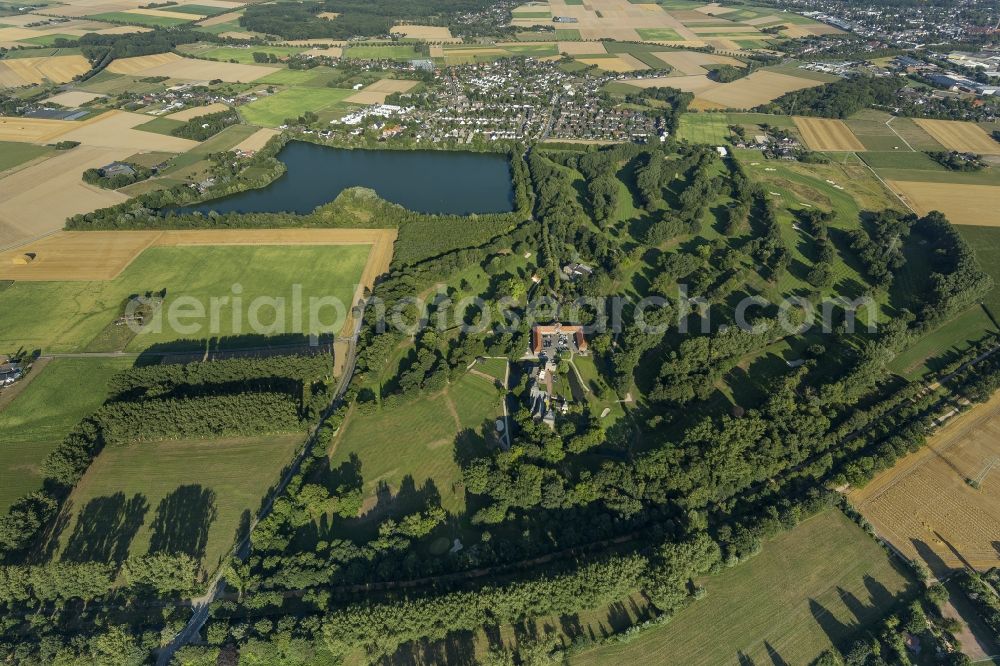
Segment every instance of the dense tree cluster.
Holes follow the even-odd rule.
[[[141,165],[133,163],[126,163],[130,168],[133,173],[128,173],[124,172],[107,175],[97,168],[91,168],[86,170],[83,174],[83,179],[86,183],[107,189],[118,189],[134,183],[148,179],[153,175],[153,171],[150,169]]]
[[[769,103],[757,108],[760,112],[835,118],[846,118],[863,109],[874,106],[892,106],[901,85],[894,77],[884,77],[856,76],[820,86],[787,93]]]
[[[227,127],[240,123],[240,117],[237,111],[233,109],[196,117],[188,121],[183,125],[170,131],[173,136],[201,142],[213,136]]]

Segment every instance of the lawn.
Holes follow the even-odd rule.
[[[0,142],[0,171],[6,170],[54,152],[52,148],[25,143],[17,142]]]
[[[305,70],[277,69],[274,73],[256,81],[257,84],[263,83],[272,84],[296,86],[300,85],[320,87],[325,87],[330,75],[335,70],[325,67],[318,67],[313,69]]]
[[[730,137],[729,124],[726,114],[718,113],[686,113],[681,116],[677,135],[679,139],[686,140],[691,142],[715,145],[725,145]]]
[[[380,59],[403,60],[426,58],[426,54],[417,47],[408,45],[377,45],[373,46],[351,46],[344,49],[343,58],[374,60]]]
[[[39,466],[42,461],[80,421],[102,404],[105,398],[104,388],[113,374],[132,365],[131,359],[99,359],[57,359],[34,371],[37,375],[29,375],[23,389],[0,413],[0,428],[5,433],[4,442],[0,449],[0,511],[5,512],[12,501],[28,493],[41,488],[42,482]]]
[[[463,513],[465,508],[465,491],[455,485],[461,481],[461,471],[455,460],[456,446],[482,449],[482,426],[487,420],[491,423],[500,412],[499,398],[496,390],[488,380],[468,373],[440,394],[407,399],[401,404],[383,408],[372,414],[362,414],[355,408],[335,440],[331,453],[331,467],[335,468],[348,461],[355,453],[360,459],[365,493],[368,500],[367,508],[371,508],[381,485],[386,483],[394,496],[405,486],[420,489],[430,482],[440,495],[442,507],[454,514]]]
[[[193,16],[189,19],[183,19],[171,17],[157,16],[133,13],[121,12],[107,12],[85,17],[92,20],[135,25],[140,25],[150,27],[169,27],[188,23],[197,20],[198,16]]]
[[[178,120],[165,117],[158,117],[135,127],[135,129],[165,135],[172,136],[172,131],[183,126],[187,123]]]
[[[147,443],[125,448],[108,448],[102,451],[67,500],[68,519],[57,535],[59,559],[78,561],[114,561],[151,552],[184,552],[200,558],[206,571],[212,572],[228,553],[239,534],[259,508],[265,493],[279,480],[281,470],[290,462],[304,435],[296,434],[255,438]]]
[[[130,294],[167,289],[161,331],[142,332],[132,340],[129,350],[140,351],[154,345],[193,339],[253,333],[249,323],[252,300],[262,296],[286,299],[287,310],[291,310],[293,284],[302,285],[303,320],[296,323],[293,312],[287,312],[285,323],[288,333],[301,333],[308,320],[309,297],[334,296],[349,305],[370,249],[367,245],[350,246],[248,246],[156,247],[146,250],[114,280],[87,282],[19,282],[0,292],[0,311],[20,313],[0,321],[0,349],[41,349],[46,352],[70,352],[82,349],[120,314],[123,302]],[[231,297],[236,284],[242,289],[241,315],[235,323],[232,303],[221,304],[215,327],[211,323],[211,298]],[[192,297],[205,309],[205,318],[178,319],[174,327],[168,315],[171,307],[180,312]],[[260,323],[266,325],[274,322],[273,309],[264,306],[259,313]],[[329,309],[322,313],[323,319],[332,321],[333,315]]]
[[[902,353],[895,357],[889,365],[890,370],[911,381],[918,380],[927,374],[939,370],[968,350],[971,345],[989,333],[997,330],[983,307],[976,305],[943,325],[923,336]]]
[[[984,306],[995,319],[1000,317],[1000,228],[981,226],[970,226],[964,225],[956,227],[964,238],[974,248],[981,268],[991,275],[994,281],[994,287],[991,291],[983,300]]]
[[[291,88],[240,107],[240,112],[247,122],[266,127],[276,127],[284,123],[286,119],[296,118],[308,111],[318,113],[329,107],[333,106],[353,94],[354,91],[334,88]]]
[[[700,665],[769,663],[808,664],[833,645],[846,649],[865,626],[889,611],[897,594],[917,587],[870,537],[838,511],[828,510],[765,544],[763,552],[750,560],[704,581],[708,594],[662,626],[647,630],[628,642],[608,645],[587,651],[571,659],[570,664],[646,663]]]

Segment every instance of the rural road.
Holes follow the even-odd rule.
[[[186,645],[200,638],[200,632],[208,618],[211,604],[215,600],[225,591],[225,582],[221,565],[210,582],[204,595],[189,600],[194,613],[185,628],[173,638],[173,640],[161,649],[157,657],[156,666],[168,666],[177,650]],[[297,474],[305,456],[310,454],[318,428],[310,435],[310,440],[301,450],[250,525],[244,537],[234,545],[232,552],[237,557],[244,558],[248,556],[252,534],[260,522],[270,514],[276,499],[282,495],[293,477]],[[348,387],[355,369],[357,346],[365,309],[355,321],[354,330],[350,338],[343,372],[333,398],[320,420],[320,424],[326,420],[339,405]],[[369,304],[366,300],[364,308]]]

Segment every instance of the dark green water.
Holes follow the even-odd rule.
[[[350,150],[292,141],[277,156],[287,167],[287,172],[269,186],[179,210],[185,212],[289,212],[304,214],[335,199],[345,188],[361,186],[373,189],[384,199],[421,213],[458,214],[510,212],[513,208],[513,191],[509,161],[505,156],[482,153],[435,151]]]

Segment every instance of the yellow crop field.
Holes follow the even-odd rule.
[[[79,122],[18,117],[0,117],[0,141],[9,141],[27,143],[40,143],[47,142],[79,126]]]
[[[391,33],[395,35],[400,35],[407,38],[446,43],[452,42],[459,43],[461,39],[455,38],[447,27],[443,26],[411,25],[398,25],[392,28]]]
[[[238,150],[246,152],[255,152],[263,148],[271,138],[280,134],[279,130],[267,128],[263,128],[258,130],[252,135],[240,143],[235,146],[233,150]]]
[[[1000,428],[1000,395],[960,416],[956,417],[932,437],[924,449],[908,456],[863,488],[850,494],[849,498],[880,534],[906,555],[924,560],[935,573],[968,565],[981,570],[1000,565],[1000,555],[996,543],[1000,530]],[[978,490],[970,481],[977,481]]]
[[[684,75],[705,75],[712,66],[724,64],[742,68],[747,64],[735,58],[726,56],[692,51],[670,51],[668,52],[656,52],[652,54]]]
[[[107,190],[85,184],[81,175],[86,169],[99,167],[115,160],[121,160],[132,154],[134,150],[81,145],[37,164],[29,166],[0,180],[0,201],[4,202],[0,210],[0,247],[9,247],[62,229],[67,217],[124,202],[128,197],[112,190]]]
[[[961,152],[970,152],[984,154],[1000,155],[1000,142],[995,141],[981,128],[973,123],[961,121],[933,120],[929,119],[914,119],[918,125],[932,135],[932,137],[948,149]]]
[[[1000,187],[987,185],[974,185],[946,183],[897,181],[889,180],[887,185],[905,199],[915,211],[922,215],[934,210],[944,213],[953,224],[979,226],[1000,227]]]
[[[56,83],[64,83],[70,81],[75,77],[86,72],[91,68],[85,57],[77,55],[37,58],[27,58],[7,59],[0,62],[0,87],[14,87],[41,83],[46,80]]]
[[[793,120],[801,135],[808,149],[819,151],[862,151],[866,150],[864,146],[843,121],[832,119],[805,117],[794,117]]]
[[[73,123],[77,127],[61,135],[61,139],[77,141],[85,145],[131,150],[130,154],[142,150],[180,153],[185,152],[197,146],[198,142],[186,139],[133,129],[139,125],[150,121],[149,116],[129,112],[111,111],[84,123]]]
[[[417,85],[417,81],[397,79],[381,79],[358,92],[346,98],[345,101],[360,104],[379,104],[384,103],[387,96],[393,93],[402,93],[408,91]]]
[[[174,53],[163,53],[160,54],[117,59],[111,62],[107,67],[107,71],[114,73],[128,75],[140,74],[152,68],[177,61],[182,60],[182,57]]]
[[[579,57],[575,60],[587,65],[595,65],[602,70],[612,72],[629,72],[649,69],[649,66],[643,63],[633,56],[626,54],[619,54],[613,57],[590,58],[584,57]]]
[[[730,83],[722,84],[710,90],[698,94],[699,98],[726,108],[741,109],[752,108],[771,101],[789,92],[822,85],[821,82],[768,71],[757,71],[746,77]]]

